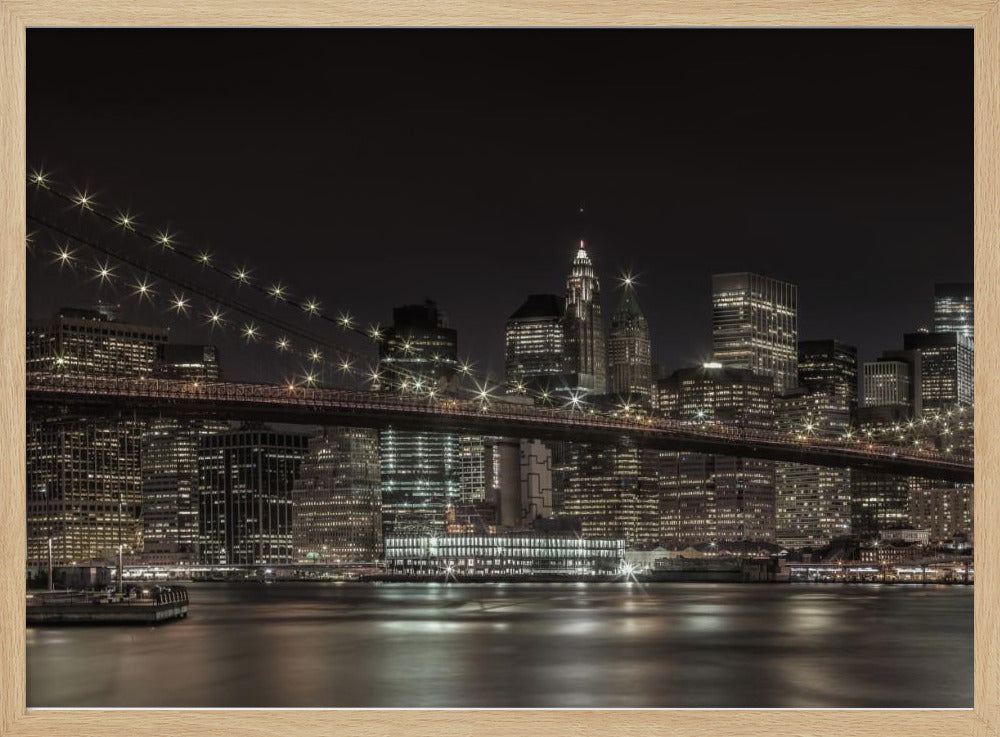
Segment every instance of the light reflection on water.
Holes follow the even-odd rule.
[[[28,630],[28,706],[325,707],[453,706],[608,707],[972,707],[972,588],[963,587],[681,584],[619,586],[600,584],[463,585],[195,584],[188,587],[193,607],[187,620],[159,627],[42,628]]]

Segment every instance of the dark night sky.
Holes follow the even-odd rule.
[[[562,293],[579,232],[577,203],[585,202],[587,242],[601,278],[606,315],[618,304],[615,276],[628,267],[640,274],[640,301],[651,324],[655,357],[669,369],[703,360],[711,351],[710,278],[712,272],[754,270],[799,284],[800,338],[834,337],[858,345],[864,358],[901,345],[903,332],[929,323],[933,282],[972,280],[972,31],[931,31],[442,31],[414,30],[233,31],[31,30],[28,34],[28,164],[52,170],[61,181],[94,187],[103,201],[133,208],[149,226],[171,225],[187,242],[210,245],[226,261],[251,264],[262,278],[281,278],[303,296],[316,294],[327,307],[346,307],[365,321],[390,322],[392,306],[429,297],[438,301],[459,331],[460,351],[502,373],[504,319],[532,292]],[[63,303],[87,304],[96,288],[42,266],[43,261],[28,262],[28,316],[44,315]],[[234,377],[254,379],[251,362],[235,346],[225,348]],[[208,342],[207,331],[178,328],[183,338]]]

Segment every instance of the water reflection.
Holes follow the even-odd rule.
[[[599,584],[535,585],[245,585],[199,584],[191,586],[192,611],[188,620],[157,628],[49,628],[28,630],[28,701],[31,706],[315,707],[464,706],[588,707],[972,707],[972,589],[963,587],[787,586],[708,584],[625,586]]]

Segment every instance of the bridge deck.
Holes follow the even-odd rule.
[[[972,458],[926,450],[906,449],[873,443],[822,438],[802,438],[788,434],[718,425],[694,424],[660,418],[619,417],[566,409],[552,409],[495,399],[488,401],[401,396],[362,391],[229,383],[198,383],[156,379],[88,379],[31,375],[27,381],[27,402],[33,406],[70,406],[81,411],[104,413],[126,411],[147,415],[179,415],[317,425],[348,426],[465,433],[593,443],[611,445],[630,439],[642,447],[716,454],[837,467],[846,467],[953,482],[973,482]]]

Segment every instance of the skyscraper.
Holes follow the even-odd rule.
[[[807,389],[810,394],[825,394],[843,399],[845,404],[852,413],[858,408],[858,384],[859,380],[857,350],[854,346],[847,345],[836,340],[810,340],[798,342],[798,380],[800,387]]]
[[[459,498],[459,440],[456,435],[444,433],[403,431],[390,427],[381,431],[379,438],[383,525],[385,535],[409,533],[432,534],[445,532],[447,511]],[[381,367],[386,377],[385,387],[425,393],[431,386],[444,387],[458,370],[457,332],[450,327],[435,303],[428,301],[423,304],[398,307],[393,310],[393,324],[380,344]]]
[[[507,392],[517,393],[522,390],[535,390],[548,387],[549,383],[565,373],[565,331],[563,323],[565,314],[565,300],[557,295],[537,294],[531,296],[507,319],[505,334],[505,368]]]
[[[427,300],[423,304],[405,305],[393,309],[393,325],[385,331],[379,346],[379,360],[386,388],[410,391],[425,391],[432,386],[443,385],[456,374],[459,365],[457,353],[457,332],[448,325],[447,318],[433,301]]]
[[[857,415],[857,430],[863,435],[876,434],[919,418],[921,414],[921,356],[918,351],[885,351],[880,359],[863,364],[862,403]],[[853,534],[870,537],[882,530],[901,527],[907,524],[911,480],[906,477],[869,470],[855,469],[851,471],[851,525]]]
[[[648,323],[639,306],[635,293],[635,288],[630,280],[626,280],[618,310],[612,316],[608,342],[610,393],[630,399],[648,407],[652,404],[652,351]]]
[[[194,562],[198,560],[199,510],[198,483],[198,454],[202,437],[229,429],[228,423],[218,420],[177,417],[158,417],[149,421],[142,438],[141,468],[142,484],[143,560],[152,563]],[[159,357],[154,369],[154,377],[186,381],[218,381],[219,365],[215,347],[210,345],[166,344],[160,347]]]
[[[947,410],[957,406],[969,406],[973,404],[974,384],[973,380],[974,352],[972,340],[961,333],[951,332],[919,332],[904,335],[904,349],[920,354],[920,402],[923,409]]]
[[[750,273],[713,274],[713,333],[714,361],[730,367],[748,369],[757,375],[771,377],[775,388],[780,393],[797,387],[798,342],[797,313],[797,286],[768,277]]]
[[[296,560],[313,562],[372,561],[380,556],[382,545],[381,495],[377,431],[363,428],[330,427],[309,439],[307,455],[303,459],[292,489],[293,508],[292,538]]]
[[[929,482],[911,483],[908,514],[910,526],[917,529],[927,529],[933,542],[947,541],[957,535],[967,535],[970,541],[974,536],[974,497],[972,484],[949,484]]]
[[[198,457],[200,514],[199,523],[200,558],[202,562],[216,564],[278,564],[295,562],[292,538],[292,486],[302,460],[308,449],[308,435],[302,433],[280,432],[263,425],[248,425],[237,429],[203,437]]]
[[[126,323],[120,319],[117,307],[99,303],[94,309],[63,308],[51,319],[31,322],[28,327],[26,350],[27,373],[37,372],[79,377],[126,377],[149,376],[153,371],[161,346],[168,342],[166,328]]]
[[[125,553],[137,553],[142,549],[140,441],[147,423],[126,409],[112,416],[92,417],[33,409],[28,417],[26,453],[27,477],[27,554],[29,563],[47,560],[48,540],[52,538],[53,560],[58,563],[82,562],[94,558],[113,558],[121,545]],[[28,372],[79,377],[131,377],[152,375],[160,347],[167,341],[166,329],[121,322],[114,311],[103,305],[94,310],[65,308],[49,320],[35,321],[28,325],[26,349]]]
[[[581,240],[567,282],[565,308],[566,352],[568,373],[580,374],[581,385],[596,394],[604,394],[607,390],[607,349],[600,300],[600,286],[583,240]]]
[[[851,473],[848,469],[782,462],[775,463],[776,510],[776,542],[791,548],[813,547],[827,544],[834,538],[849,534],[851,530]],[[851,419],[849,399],[842,394],[830,394],[801,387],[775,399],[776,428],[782,431],[809,438],[839,438],[849,431]]]
[[[934,331],[940,333],[955,332],[974,341],[974,285],[970,283],[939,283],[934,286]]]
[[[623,441],[616,446],[610,447],[576,444],[571,448],[573,463],[563,501],[565,514],[579,520],[583,537],[588,538],[610,537],[624,539],[627,546],[647,544],[658,541],[660,536],[659,521],[660,488],[659,481],[647,462],[650,452],[640,448],[630,441]]]
[[[775,534],[775,506],[774,463],[763,460],[685,452],[662,455],[664,481],[661,506],[661,529],[663,539],[683,543],[695,543],[722,540],[773,541]],[[729,368],[713,365],[681,369],[658,381],[658,407],[667,417],[696,424],[720,424],[751,429],[774,429],[774,392],[771,377],[757,375],[746,369]]]
[[[879,360],[863,363],[863,407],[902,406],[908,408],[912,416],[914,409],[913,377],[910,363],[901,359],[885,358]]]

